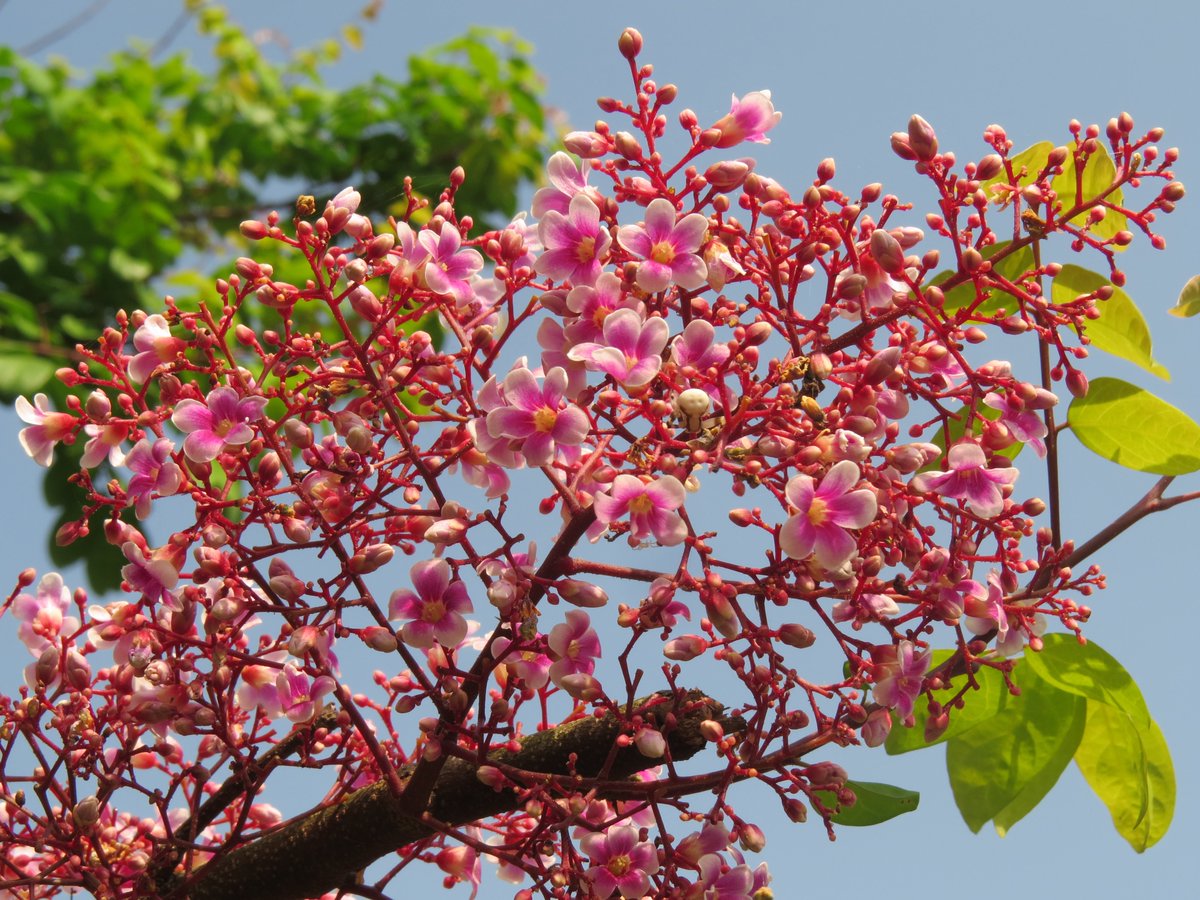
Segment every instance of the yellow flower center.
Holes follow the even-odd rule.
[[[618,878],[622,876],[632,867],[632,861],[628,855],[620,855],[608,860],[607,867],[610,873]]]
[[[548,433],[553,430],[556,422],[557,415],[557,411],[547,406],[545,406],[535,412],[533,416],[533,421],[536,429],[540,432]]]
[[[818,526],[823,525],[828,517],[828,510],[825,501],[819,498],[814,497],[807,514],[811,525]]]
[[[576,254],[577,260],[582,263],[590,262],[595,258],[596,254],[594,237],[584,237],[580,241],[577,247]]]
[[[445,605],[440,599],[425,602],[422,609],[421,617],[424,621],[432,624],[440,622],[445,617]]]
[[[632,513],[643,514],[649,513],[653,507],[652,501],[646,494],[642,494],[630,501],[629,508]]]
[[[651,251],[650,257],[655,261],[669,266],[677,256],[674,248],[669,242],[661,241],[654,245]]]

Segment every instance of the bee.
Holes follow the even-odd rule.
[[[1048,229],[1048,223],[1037,216],[1035,212],[1027,209],[1021,215],[1021,220],[1027,232],[1036,239],[1040,239],[1044,237]]]

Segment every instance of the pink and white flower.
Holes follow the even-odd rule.
[[[983,401],[985,405],[1000,412],[999,420],[1016,439],[1033,447],[1038,456],[1044,458],[1047,452],[1044,440],[1047,434],[1047,429],[1044,419],[1032,407],[1021,402],[1014,395],[1002,395],[995,392],[988,392]],[[1057,404],[1057,397],[1050,392],[1038,389],[1040,405],[1036,408],[1045,409]]]
[[[598,193],[587,185],[587,167],[577,167],[573,159],[566,153],[559,151],[551,156],[547,164],[547,179],[550,184],[535,192],[532,202],[532,213],[535,218],[541,220],[550,210],[567,216],[571,201],[578,195],[582,194],[594,201],[599,199]]]
[[[32,404],[23,396],[17,398],[15,406],[18,417],[29,425],[19,432],[18,438],[24,451],[41,466],[49,466],[52,460],[53,450],[57,443],[71,437],[78,422],[77,418],[69,414],[56,412],[49,407],[49,400],[45,394],[37,393]]]
[[[466,636],[468,628],[463,614],[471,612],[473,608],[465,585],[459,580],[451,581],[450,565],[440,558],[417,563],[409,570],[415,592],[405,589],[394,591],[389,600],[389,619],[408,619],[401,631],[401,638],[408,645],[420,648],[431,648],[435,641],[446,647],[456,648]]]
[[[786,500],[797,510],[780,529],[779,542],[784,553],[795,559],[804,559],[815,552],[817,562],[827,570],[837,570],[852,558],[857,548],[857,543],[847,529],[862,529],[875,518],[877,511],[877,498],[869,489],[851,490],[860,480],[859,466],[850,460],[842,460],[831,467],[818,487],[811,476],[799,474],[790,479],[785,488]]]
[[[291,722],[300,723],[312,720],[320,709],[322,697],[336,688],[336,681],[330,675],[321,675],[313,679],[292,663],[288,663],[277,675],[275,684],[281,711]]]
[[[690,366],[701,372],[710,367],[721,365],[730,356],[730,348],[725,343],[715,343],[715,330],[710,323],[702,319],[693,319],[671,343],[671,353],[673,361],[680,367]]]
[[[519,441],[522,455],[530,466],[542,466],[553,462],[558,445],[577,447],[582,443],[591,427],[587,414],[576,405],[567,403],[564,396],[568,381],[567,373],[561,368],[552,368],[546,375],[540,388],[533,373],[528,368],[515,368],[503,381],[503,394],[506,405],[489,411],[485,420],[490,437]]]
[[[172,592],[179,579],[179,571],[172,562],[167,559],[154,556],[147,557],[134,541],[126,541],[122,547],[122,553],[130,562],[121,569],[122,578],[135,591],[141,593],[144,599],[153,604],[162,604],[173,610],[178,611],[182,609],[182,602]]]
[[[567,353],[569,359],[584,362],[590,370],[604,372],[628,388],[640,387],[649,383],[661,369],[663,348],[669,335],[669,327],[663,319],[654,317],[644,321],[637,311],[630,309],[619,309],[604,318],[602,330],[603,341],[579,343]]]
[[[545,249],[533,266],[537,272],[559,281],[569,281],[575,284],[592,284],[600,276],[602,264],[611,243],[611,236],[601,224],[600,211],[596,204],[581,192],[572,197],[566,215],[550,208],[540,219],[538,234]]]
[[[139,351],[130,362],[127,370],[131,380],[138,384],[146,382],[160,366],[174,363],[187,348],[187,342],[172,335],[167,320],[159,313],[147,317],[135,332],[133,340],[135,349]]]
[[[951,448],[946,459],[951,469],[946,472],[931,472],[917,475],[909,484],[918,491],[931,491],[953,499],[963,500],[974,513],[982,517],[989,518],[998,515],[1004,509],[1004,494],[1002,489],[1013,484],[1019,472],[1015,467],[988,468],[986,455],[978,445],[970,441],[964,441]]]
[[[67,615],[70,605],[71,595],[60,574],[51,572],[43,576],[34,595],[19,594],[13,603],[13,614],[19,622],[18,637],[31,653],[36,657],[49,647],[59,647],[61,637],[75,633],[81,627],[77,617]]]
[[[170,440],[157,440],[152,443],[144,438],[136,444],[125,458],[124,465],[133,473],[126,489],[126,504],[135,506],[136,516],[143,520],[150,512],[152,495],[169,496],[177,493],[182,483],[183,477],[180,467],[170,457],[175,445]]]
[[[708,225],[707,218],[699,213],[692,213],[677,221],[676,209],[672,202],[664,198],[658,198],[649,203],[643,224],[623,226],[618,230],[617,241],[625,250],[643,259],[637,270],[636,280],[639,287],[648,292],[662,291],[674,283],[687,290],[696,290],[706,284],[707,268],[699,253]]]
[[[928,648],[920,652],[911,641],[901,640],[898,644],[878,647],[872,651],[872,659],[875,669],[875,685],[873,691],[874,700],[882,706],[895,710],[905,719],[912,715],[915,701],[920,694],[931,660],[931,652]]]
[[[189,398],[181,401],[176,407],[171,419],[172,423],[187,435],[183,448],[185,455],[194,462],[208,462],[216,458],[226,445],[244,445],[254,437],[254,430],[248,423],[262,417],[267,398],[259,396],[239,397],[238,392],[231,387],[218,387],[208,393],[204,402]]]
[[[552,628],[547,639],[548,647],[555,657],[555,662],[549,667],[549,676],[557,685],[565,678],[573,675],[591,675],[594,671],[596,658],[602,655],[601,643],[596,632],[590,625],[590,616],[581,610],[574,609],[566,611],[566,621]]]
[[[782,113],[775,111],[769,90],[750,92],[740,99],[733,95],[730,113],[718,121],[713,127],[721,131],[721,137],[715,146],[719,148],[728,148],[744,141],[763,143],[770,143],[769,139],[765,137],[766,132],[773,128],[782,118]]]
[[[630,522],[629,539],[633,545],[651,535],[663,546],[676,546],[687,536],[687,528],[677,510],[683,505],[686,496],[684,486],[674,477],[669,475],[650,481],[628,474],[620,474],[614,479],[607,493],[599,493],[593,498],[597,522],[607,526],[628,514]]]
[[[592,864],[584,874],[592,886],[593,896],[601,900],[605,900],[616,891],[627,900],[635,900],[644,896],[650,890],[650,879],[659,869],[658,854],[652,842],[640,842],[638,829],[630,825],[616,825],[604,832],[587,834],[581,840],[581,846]]]
[[[442,228],[439,235],[425,229],[418,234],[418,242],[430,255],[424,269],[425,284],[435,293],[450,296],[459,304],[472,300],[471,278],[483,265],[483,256],[473,248],[461,249],[461,236],[457,228],[447,222]]]
[[[510,673],[520,681],[523,687],[531,691],[539,690],[549,682],[552,661],[548,655],[536,649],[509,650],[513,645],[513,641],[500,637],[493,642],[493,658],[505,665]]]

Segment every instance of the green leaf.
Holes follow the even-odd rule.
[[[1110,811],[1114,826],[1136,851],[1141,853],[1158,841],[1167,831],[1173,816],[1176,790],[1173,766],[1165,740],[1159,727],[1152,721],[1146,729],[1139,729],[1130,718],[1117,708],[1100,703],[1089,702],[1084,736],[1075,756],[1076,762],[1088,783]]]
[[[0,353],[0,396],[30,395],[44,390],[46,383],[51,380],[61,361],[43,358],[30,353],[3,349]]]
[[[857,799],[853,806],[844,806],[831,818],[834,823],[846,826],[871,826],[916,810],[919,804],[920,794],[917,792],[882,783],[847,781],[846,786],[854,791]]]
[[[993,668],[983,667],[975,675],[976,688],[968,692],[963,698],[964,708],[950,710],[949,725],[940,737],[931,742],[925,742],[924,731],[929,714],[927,704],[920,700],[914,709],[914,725],[909,729],[898,723],[892,729],[885,744],[886,751],[890,756],[934,746],[957,736],[993,717],[1004,708],[1010,696],[1002,675]],[[956,677],[946,688],[932,692],[935,700],[944,706],[959,693],[966,681],[966,674]],[[931,666],[935,667],[949,657],[953,650],[935,650]]]
[[[1051,298],[1055,304],[1067,303],[1107,285],[1112,288],[1112,295],[1108,300],[1098,301],[1096,305],[1101,314],[1099,319],[1088,320],[1085,333],[1095,347],[1126,360],[1165,380],[1170,380],[1170,372],[1153,358],[1150,331],[1140,310],[1124,291],[1114,286],[1103,276],[1074,265],[1064,265],[1052,283]]]
[[[1075,636],[1061,633],[1044,635],[1041,652],[1026,651],[1022,664],[1032,669],[1043,680],[1062,690],[1108,705],[1125,713],[1139,729],[1149,728],[1151,720],[1143,695],[1129,672],[1113,657],[1092,641],[1082,645]]]
[[[1003,711],[947,742],[947,767],[956,804],[968,827],[975,833],[989,820],[997,817],[1006,829],[1032,808],[1056,781],[1080,742],[1087,703],[1080,697],[1059,690],[1026,668],[1018,670],[1021,697],[1008,703]]]
[[[1068,411],[1068,424],[1083,445],[1099,455],[1127,468],[1160,475],[1180,475],[1200,469],[1200,425],[1178,409],[1146,391],[1120,379],[1099,378],[1092,382],[1086,397],[1074,399]]]
[[[1010,159],[1013,171],[1017,173],[1019,186],[1023,187],[1033,183],[1046,164],[1049,153],[1054,149],[1054,145],[1046,140],[1031,146]],[[997,185],[1008,185],[1007,174],[1002,170],[1000,174],[980,185],[986,190]],[[1001,201],[1007,199],[1007,191],[990,190],[991,199]],[[1020,172],[1024,167],[1025,173]]]
[[[1177,300],[1176,305],[1168,311],[1171,315],[1182,318],[1188,318],[1200,313],[1200,274],[1193,277],[1186,283]]]
[[[1116,167],[1107,150],[1102,146],[1090,156],[1084,169],[1078,197],[1087,200],[1098,196],[1107,190],[1116,179]],[[1068,155],[1062,174],[1054,178],[1052,185],[1065,212],[1077,203],[1075,160],[1073,156]],[[1122,213],[1105,208],[1106,218],[1090,227],[1090,233],[1104,239],[1108,239],[1127,227],[1127,217]],[[1116,188],[1105,199],[1118,206],[1123,205],[1123,194],[1121,188]],[[1086,226],[1089,213],[1083,212],[1072,218],[1071,223],[1079,227]]]

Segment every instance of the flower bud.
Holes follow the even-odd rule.
[[[557,592],[562,599],[577,606],[585,608],[600,608],[608,603],[608,595],[603,589],[596,585],[573,579],[565,579],[557,584]]]
[[[626,28],[622,33],[618,42],[618,48],[621,54],[628,60],[632,61],[638,56],[642,49],[643,45],[643,39],[639,31],[633,28]]]
[[[764,833],[758,826],[751,824],[745,824],[739,830],[739,843],[744,850],[751,852],[761,852],[767,842]]]
[[[76,804],[72,811],[72,819],[77,828],[85,832],[90,831],[99,820],[101,808],[97,797],[90,796]]]
[[[928,162],[937,154],[938,146],[937,138],[931,125],[920,116],[913,114],[908,124],[908,133],[909,145],[919,161]]]
[[[376,571],[391,561],[394,555],[394,549],[388,544],[375,544],[367,547],[360,552],[353,555],[349,561],[348,567],[352,573],[361,575]]]
[[[584,673],[575,673],[562,677],[557,685],[577,700],[589,702],[603,697],[604,693],[600,682],[592,676]]]
[[[746,159],[744,160],[732,160],[715,163],[708,168],[704,174],[706,181],[715,188],[720,191],[726,192],[735,190],[743,184],[754,166],[754,160]]]
[[[811,629],[797,623],[788,623],[781,626],[778,633],[779,640],[788,645],[800,649],[805,649],[812,646],[815,642],[815,634]]]
[[[601,157],[608,152],[608,142],[606,138],[594,131],[575,131],[566,135],[564,139],[564,146],[571,152],[583,159],[592,159]]]
[[[369,626],[362,629],[359,636],[368,647],[379,652],[388,653],[394,652],[398,646],[397,638],[388,628],[381,626]]]
[[[668,641],[664,646],[664,655],[669,659],[677,661],[687,661],[695,658],[705,652],[709,645],[707,640],[698,635],[685,635]]]
[[[885,272],[892,275],[900,274],[905,269],[905,259],[903,250],[898,240],[890,233],[883,229],[877,229],[872,232],[870,243],[871,254]]]
[[[635,736],[634,743],[641,755],[650,759],[660,759],[666,754],[666,740],[660,731],[650,728],[641,728]]]

